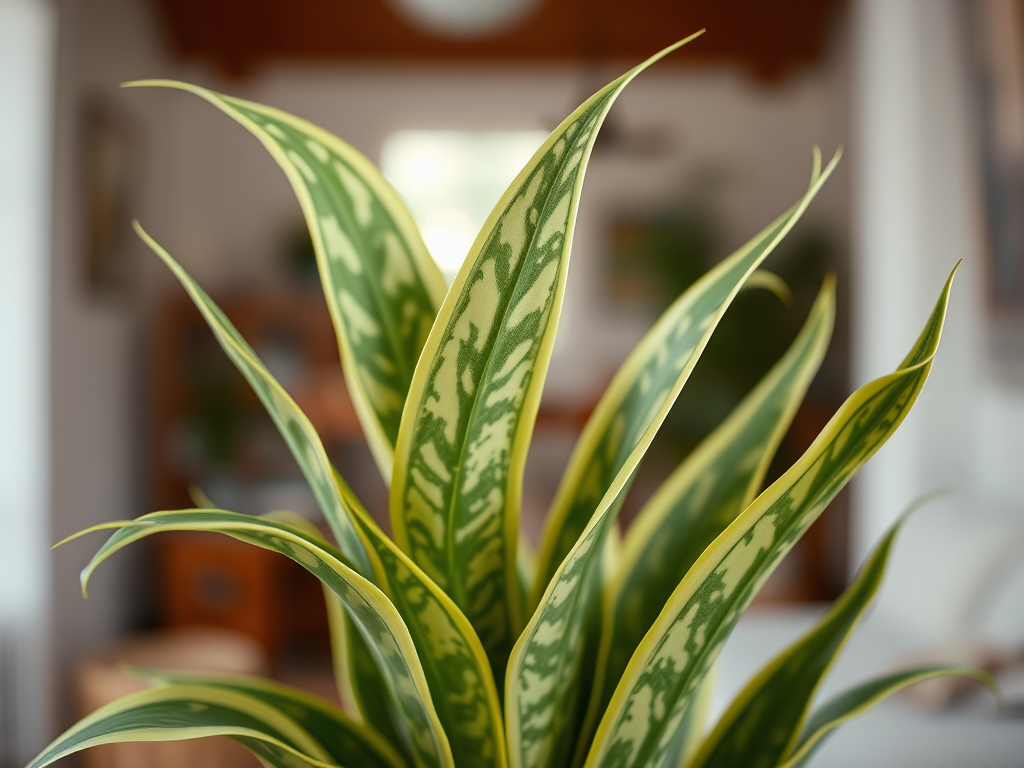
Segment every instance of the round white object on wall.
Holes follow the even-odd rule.
[[[390,5],[404,20],[422,31],[442,37],[468,39],[499,34],[508,30],[527,18],[540,4],[540,0],[390,0]]]

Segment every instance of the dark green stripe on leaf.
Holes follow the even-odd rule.
[[[666,768],[667,749],[702,680],[739,617],[775,566],[864,462],[889,438],[909,412],[927,377],[938,342],[953,277],[951,273],[922,335],[907,359],[921,361],[861,387],[845,403],[798,462],[753,502],[700,557],[685,579],[681,582],[630,662],[599,727],[587,766],[646,766]]]

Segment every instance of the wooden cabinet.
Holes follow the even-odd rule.
[[[285,509],[318,519],[316,506],[296,463],[255,395],[221,350],[202,317],[187,298],[174,297],[162,307],[156,328],[152,372],[152,500],[154,510],[193,507],[196,488],[218,507],[255,514]],[[222,627],[242,632],[258,640],[274,660],[295,643],[327,643],[326,619],[320,582],[284,557],[216,534],[180,533],[157,537],[159,615],[163,625]],[[227,316],[313,422],[337,466],[378,519],[386,514],[386,492],[366,447],[342,376],[332,323],[321,294],[296,290],[271,293],[241,292],[215,297]]]

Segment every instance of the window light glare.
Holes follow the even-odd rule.
[[[421,227],[425,244],[445,275],[455,275],[468,253],[476,234],[477,229],[467,213],[457,208],[446,208],[432,211],[424,216]]]
[[[420,229],[428,249],[450,284],[467,254],[477,233],[501,195],[548,135],[543,131],[445,131],[405,130],[392,133],[382,146],[381,169],[406,200]]]

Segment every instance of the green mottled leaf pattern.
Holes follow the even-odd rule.
[[[371,652],[338,598],[325,586],[334,666],[339,693],[347,712],[368,725],[389,743],[401,748],[402,744],[392,723],[385,683]]]
[[[635,649],[654,622],[671,593],[702,552],[754,498],[760,488],[770,462],[824,356],[831,336],[835,313],[834,280],[830,278],[824,284],[802,330],[787,352],[716,430],[694,450],[643,507],[626,535],[623,560],[607,601],[614,607],[605,615],[601,654],[597,669],[598,682],[589,707],[587,735],[591,735]]]
[[[83,594],[92,573],[99,564],[128,544],[155,533],[172,530],[213,531],[281,554],[291,559],[316,576],[339,597],[372,653],[386,683],[399,738],[418,768],[452,768],[454,762],[448,740],[438,718],[417,652],[408,628],[394,606],[380,590],[349,567],[338,550],[307,531],[277,520],[255,517],[219,510],[179,510],[153,513],[129,522],[101,524],[73,536],[113,527],[117,529],[82,572]]]
[[[355,526],[349,511],[344,506],[335,487],[331,464],[310,422],[287,393],[270,374],[252,349],[220,309],[205,292],[157,242],[144,231],[137,221],[134,228],[143,241],[163,260],[186,290],[210,327],[223,350],[246,379],[263,404],[295,457],[348,562],[362,577],[375,581],[375,576],[365,544]]]
[[[89,715],[60,736],[29,764],[28,768],[42,768],[66,756],[94,746],[125,741],[169,741],[217,736],[228,736],[240,742],[267,764],[279,768],[331,765],[330,757],[319,743],[297,723],[282,712],[257,699],[235,692],[200,685],[165,687],[137,692],[120,698]]]
[[[243,694],[262,702],[280,712],[301,727],[323,748],[331,762],[363,768],[405,768],[405,762],[388,742],[372,730],[350,719],[328,702],[301,690],[259,678],[176,673],[159,670],[135,669],[134,674],[149,682],[162,685],[187,686],[200,686]]]
[[[405,617],[428,679],[440,720],[448,736],[459,768],[502,768],[506,761],[505,743],[496,688],[483,648],[468,621],[446,594],[382,533],[363,511],[356,517],[372,545],[386,577],[386,591],[401,615]],[[352,493],[343,485],[343,494]],[[353,497],[351,505],[359,504]]]
[[[499,679],[520,624],[517,548],[523,471],[564,293],[570,245],[585,169],[599,127],[618,94],[639,72],[684,42],[669,47],[603,88],[556,128],[499,201],[478,236],[443,305],[415,373],[397,447],[391,498],[392,527],[397,544],[462,608],[479,635]]]
[[[719,317],[739,289],[797,221],[838,162],[839,152],[821,174],[819,153],[815,149],[815,163],[810,186],[803,199],[687,290],[664,314],[636,348],[611,383],[588,422],[573,453],[544,526],[540,549],[535,599],[543,592],[559,565],[582,534],[607,491],[661,407],[677,385],[680,374],[695,363]]]
[[[974,668],[954,665],[930,665],[896,673],[859,685],[841,694],[825,704],[811,716],[795,748],[785,762],[779,764],[778,768],[803,768],[823,741],[835,728],[863,714],[879,702],[913,684],[938,677],[953,676],[970,677],[985,685],[994,693],[998,692],[995,682],[990,676]]]
[[[330,133],[285,112],[176,81],[148,80],[128,85],[173,87],[194,93],[228,114],[258,138],[285,172],[299,200],[313,240],[322,284],[335,327],[348,388],[370,447],[385,480],[390,479],[394,446],[398,435],[402,411],[417,360],[446,291],[443,277],[431,258],[404,203],[368,158]]]
[[[812,629],[778,655],[750,681],[732,703],[703,744],[696,758],[686,768],[728,768],[739,765],[755,768],[774,768],[796,741],[815,693],[849,636],[871,603],[881,584],[898,527],[898,522],[877,546],[854,581],[830,610]]]
[[[226,352],[247,379],[273,419],[315,492],[340,542],[350,539],[360,547],[370,579],[386,594],[402,616],[415,643],[440,719],[461,768],[504,761],[504,740],[496,688],[483,648],[471,625],[451,600],[382,532],[342,478],[334,471],[321,441],[307,418],[263,365],[219,309],[172,258],[139,228],[140,233],[175,273],[195,301]],[[331,479],[323,488],[323,473]]]
[[[667,749],[704,676],[739,617],[775,566],[850,478],[901,424],[925,383],[937,347],[953,276],[949,277],[923,333],[896,372],[861,387],[844,404],[806,452],[780,479],[761,494],[698,559],[675,591],[632,658],[601,721],[587,763],[587,767],[666,766]]]
[[[598,585],[600,556],[635,469],[692,370],[726,308],[754,269],[798,218],[837,162],[838,157],[820,174],[820,155],[816,153],[810,189],[798,204],[740,250],[694,284],[666,312],[624,363],[583,431],[551,513],[559,519],[544,531],[539,577],[553,560],[567,530],[586,509],[589,522],[551,579],[537,609],[513,650],[506,682],[506,721],[511,763],[515,768],[544,768],[563,764],[570,756],[574,728],[587,701],[581,697],[581,680],[590,674],[581,670],[583,636],[600,605]]]

